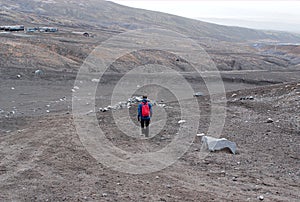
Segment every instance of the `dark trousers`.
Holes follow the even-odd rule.
[[[149,129],[150,119],[147,120],[141,119],[141,123],[142,133],[143,134],[147,137],[149,137]]]

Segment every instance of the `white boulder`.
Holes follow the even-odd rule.
[[[225,138],[218,139],[218,138],[211,137],[207,136],[202,136],[202,149],[208,149],[210,151],[215,151],[222,150],[228,148],[234,155],[236,152],[236,143],[230,141]]]

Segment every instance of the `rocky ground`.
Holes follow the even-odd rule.
[[[30,77],[31,73],[25,74],[20,78],[13,76],[20,70],[12,69],[9,74],[2,74],[1,85],[1,92],[6,96],[1,96],[0,143],[1,162],[0,167],[0,197],[1,201],[113,201],[253,201],[258,201],[260,197],[267,201],[299,201],[299,168],[300,162],[299,155],[300,149],[299,116],[300,82],[281,83],[269,85],[247,84],[232,82],[224,82],[227,89],[226,123],[222,134],[216,134],[237,143],[238,154],[234,155],[226,152],[207,153],[205,158],[200,158],[201,148],[201,142],[195,133],[195,138],[188,152],[172,165],[160,171],[148,174],[136,175],[114,171],[98,162],[89,154],[81,142],[74,125],[71,106],[71,91],[73,87],[74,75],[70,73],[62,76],[50,72],[42,78]],[[167,97],[164,102],[169,108],[165,109],[168,115],[168,125],[156,136],[147,140],[127,136],[118,129],[114,123],[111,112],[97,112],[99,123],[112,143],[118,147],[131,152],[140,153],[161,149],[174,139],[178,125],[178,102],[169,102]],[[211,113],[211,107],[209,95],[198,98],[201,113],[200,126],[197,133],[206,133]],[[132,119],[137,125],[136,116],[136,104],[129,111]],[[158,106],[154,106],[154,114],[163,109]],[[255,100],[240,100],[248,96],[253,96]],[[267,123],[268,118],[272,119],[272,123]],[[194,77],[191,83],[197,84]]]

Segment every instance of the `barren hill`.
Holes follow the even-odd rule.
[[[22,24],[28,27],[55,26],[59,28],[59,33],[50,34],[22,33],[0,33],[0,43],[1,67],[24,67],[32,69],[42,68],[55,70],[76,71],[82,62],[93,49],[102,42],[114,35],[130,30],[153,27],[161,28],[171,30],[185,35],[199,43],[210,55],[220,70],[276,70],[295,69],[299,63],[299,53],[294,51],[289,54],[289,49],[282,52],[274,52],[273,44],[286,42],[295,43],[300,41],[299,35],[281,32],[275,32],[261,31],[243,28],[222,26],[176,16],[162,13],[130,8],[110,2],[97,0],[79,1],[60,1],[56,0],[42,1],[0,0],[0,7],[1,25],[11,25]],[[93,37],[85,38],[78,34],[80,32],[89,32]],[[46,59],[45,55],[53,55]],[[255,44],[261,44],[258,48]]]
[[[110,2],[99,0],[70,0],[66,1],[54,0],[37,0],[33,1],[27,0],[0,0],[1,12],[1,21],[9,23],[38,24],[49,24],[59,26],[90,28],[107,28],[121,30],[144,28],[155,26],[173,30],[187,35],[196,39],[203,37],[207,37],[223,41],[237,42],[242,41],[269,39],[284,42],[299,42],[299,35],[291,34],[280,32],[274,32],[260,31],[243,28],[222,26],[176,16],[162,13],[126,7]]]

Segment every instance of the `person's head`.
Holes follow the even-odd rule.
[[[147,102],[147,95],[143,95],[142,98],[143,98],[143,102]]]

